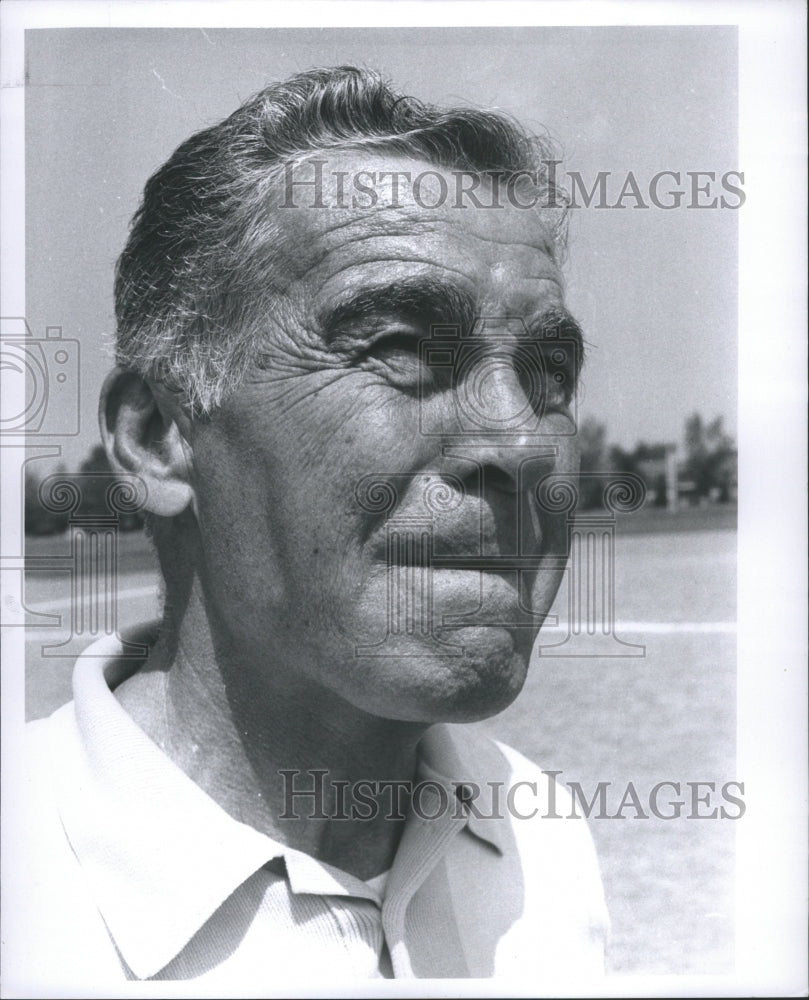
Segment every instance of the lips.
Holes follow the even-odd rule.
[[[400,566],[404,568],[430,567],[434,570],[461,570],[500,574],[535,573],[553,557],[538,539],[530,547],[524,546],[521,553],[515,545],[505,552],[492,532],[482,532],[476,537],[458,532],[451,535],[443,534],[436,536],[425,524],[409,523],[403,519],[395,522],[388,522],[384,549],[380,543],[375,552],[376,558],[390,566]]]
[[[559,519],[540,512],[530,504],[530,498],[497,492],[485,497],[467,495],[463,504],[444,514],[425,515],[418,505],[411,515],[409,507],[400,508],[378,527],[372,550],[374,562],[387,568],[389,600],[397,593],[406,602],[419,603],[429,592],[435,619],[444,626],[459,627],[500,625],[521,630],[542,625],[542,613],[531,612],[537,598],[544,604],[543,599],[534,593],[539,577],[561,574],[567,559],[565,539],[567,533]]]
[[[542,624],[543,615],[532,609],[532,595],[540,568],[554,572],[560,571],[564,564],[544,554],[518,557],[494,554],[482,556],[478,553],[429,558],[429,546],[420,547],[403,543],[393,546],[387,568],[390,607],[403,617],[430,615],[436,627],[463,628],[476,627],[537,628]]]
[[[556,536],[552,530],[543,538],[531,531],[531,547],[517,550],[515,519],[505,525],[512,530],[494,531],[495,517],[485,505],[467,508],[466,515],[431,519],[398,515],[385,521],[383,530],[376,534],[372,551],[375,564],[374,575],[385,579],[384,597],[389,632],[398,635],[446,635],[444,641],[475,645],[504,641],[504,632],[509,634],[515,649],[529,649],[537,630],[542,626],[566,559],[548,552],[548,541]],[[536,591],[541,569],[549,585]]]
[[[441,629],[450,628],[502,627],[509,629],[538,628],[543,618],[529,610],[530,601],[522,600],[518,586],[517,573],[505,574],[478,572],[443,571],[433,572],[432,587],[436,623]],[[531,592],[523,585],[523,591],[526,595]]]

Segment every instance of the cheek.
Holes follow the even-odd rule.
[[[419,432],[419,400],[375,381],[366,376],[356,375],[342,381],[340,385],[317,393],[307,413],[287,411],[276,427],[276,470],[278,477],[312,516],[334,515],[335,510],[348,517],[358,509],[355,494],[363,479],[374,474],[385,475],[416,470],[428,459],[435,446]]]

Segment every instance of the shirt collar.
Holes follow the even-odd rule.
[[[426,732],[419,745],[419,762],[420,776],[439,781],[446,786],[453,797],[460,800],[467,818],[466,829],[475,836],[489,844],[501,853],[505,853],[507,844],[506,820],[501,804],[485,792],[492,792],[489,786],[481,786],[481,780],[487,775],[501,774],[503,768],[502,757],[492,743],[490,751],[488,742],[465,740],[461,737],[458,727],[446,724],[437,724]],[[464,803],[468,786],[477,787],[481,793],[477,801],[466,807]]]
[[[184,773],[138,728],[110,690],[140,666],[141,661],[122,657],[121,641],[113,635],[96,642],[78,658],[73,678],[74,702],[55,713],[51,721],[56,793],[63,825],[113,939],[132,972],[141,979],[154,975],[173,959],[212,914],[244,881],[267,863],[282,857],[291,892],[360,897],[380,901],[377,893],[361,880],[283,844],[232,818]],[[449,726],[434,726],[420,744],[420,777],[440,781],[453,796],[470,771],[480,774],[479,762],[461,757]],[[465,809],[461,814],[468,832],[502,851],[501,820],[481,819]],[[150,646],[156,637],[156,622],[128,635],[126,640]]]
[[[55,714],[53,763],[57,773],[56,789],[63,825],[109,930],[129,967],[140,979],[153,975],[169,962],[238,885],[273,858],[284,855],[284,846],[232,818],[190,779],[136,726],[109,689],[139,665],[118,657],[121,643],[113,636],[94,644],[78,658],[73,678],[74,702]],[[148,644],[153,635],[145,631],[132,639]]]

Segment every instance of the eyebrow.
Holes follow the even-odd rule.
[[[331,344],[346,333],[346,328],[375,316],[404,316],[429,330],[432,326],[451,325],[459,327],[462,335],[470,332],[479,316],[475,301],[471,293],[455,284],[434,279],[428,276],[414,276],[357,290],[317,313],[316,319],[327,344]],[[577,378],[582,364],[584,339],[580,326],[571,314],[562,306],[554,305],[546,310],[536,313],[525,321],[530,337],[539,340],[570,340],[575,344],[577,360],[575,374]]]
[[[347,326],[375,316],[404,316],[428,328],[434,325],[457,325],[463,331],[470,330],[476,317],[475,303],[471,294],[455,285],[423,276],[416,276],[360,289],[320,312],[316,318],[328,344],[344,333]]]
[[[575,356],[573,370],[574,378],[577,383],[584,361],[584,337],[580,326],[573,316],[563,307],[555,306],[525,322],[532,337],[543,342],[549,342],[551,346],[554,340],[563,341],[572,341],[575,347]]]

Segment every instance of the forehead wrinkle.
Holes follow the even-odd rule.
[[[520,239],[510,235],[497,236],[489,230],[480,231],[453,221],[453,217],[419,214],[410,215],[399,212],[392,224],[374,225],[382,219],[380,212],[370,217],[365,231],[344,238],[339,246],[353,245],[367,240],[393,238],[422,235],[426,232],[440,238],[471,239],[477,242],[518,251],[523,250],[547,256],[549,263],[556,267],[551,251],[552,246],[547,233],[538,226],[535,239]],[[355,223],[360,225],[367,220],[361,218],[344,222],[328,228],[315,235],[315,239],[326,239],[333,234],[338,234]],[[471,216],[463,216],[468,221]]]
[[[436,243],[428,242],[424,246],[424,256],[412,256],[412,246],[402,243],[401,248],[384,246],[362,259],[350,259],[331,270],[323,280],[323,286],[353,268],[372,267],[386,264],[415,264],[434,269],[438,272],[447,272],[459,275],[464,283],[474,288],[478,287],[483,275],[458,267],[453,267],[446,258],[439,260],[432,252],[436,247]],[[562,288],[561,272],[552,259],[541,248],[526,242],[510,242],[506,240],[492,240],[483,235],[472,234],[467,231],[465,235],[485,244],[501,246],[521,254],[530,254],[534,259],[538,253],[544,256],[546,273],[533,276],[536,281],[552,281]],[[412,235],[412,231],[406,229],[403,234],[384,232],[369,232],[359,234],[323,251],[299,277],[303,280],[332,256],[339,259],[343,249],[349,246],[355,247],[373,240],[398,239],[400,235]],[[452,249],[458,252],[454,255],[461,260],[469,260],[486,269],[491,277],[514,261],[475,259],[475,255],[459,241]],[[439,238],[444,237],[439,227],[431,227]],[[439,244],[439,249],[446,249],[449,245],[445,241]]]
[[[401,210],[387,209],[366,210],[354,210],[348,218],[338,219],[318,229],[306,223],[312,216],[298,216],[290,219],[291,225],[282,226],[282,233],[292,241],[304,240],[311,245],[323,241],[328,244],[332,236],[340,236],[343,241],[338,245],[349,245],[369,238],[407,236],[423,229],[436,229],[436,217],[425,217],[423,213],[411,215]],[[361,231],[353,236],[345,236],[343,231],[357,226]],[[298,218],[304,220],[300,223],[295,223]]]
[[[324,242],[324,253],[370,240],[416,236],[424,237],[425,231],[441,238],[471,239],[484,244],[544,254],[554,264],[552,239],[547,227],[539,224],[532,228],[531,238],[518,238],[514,231],[519,227],[514,226],[509,233],[499,235],[490,227],[477,229],[474,220],[501,222],[507,221],[501,216],[494,218],[490,213],[482,215],[474,209],[451,214],[447,211],[436,213],[409,207],[375,209],[354,211],[351,217],[343,220],[337,219],[319,229],[307,225],[304,220],[301,224],[284,227],[291,242],[303,241],[313,248]],[[359,227],[359,233],[351,234],[345,232],[353,227]],[[336,248],[332,244],[333,237],[340,240]],[[297,216],[305,220],[310,216]]]
[[[438,211],[426,210],[412,206],[406,206],[400,211],[405,220],[439,231],[442,224],[452,232],[460,231],[467,237],[485,243],[507,247],[522,248],[545,254],[555,265],[555,246],[551,228],[534,209],[527,217],[524,210],[498,212],[482,208],[466,208],[462,209],[444,208]],[[529,238],[515,238],[514,234],[523,228],[517,222],[523,223],[533,220]],[[499,226],[485,226],[490,222],[509,226],[509,231],[501,236],[496,233]],[[478,222],[483,223],[479,228],[474,225]]]
[[[287,238],[283,253],[290,265],[287,286],[292,283],[306,280],[331,257],[338,258],[349,249],[374,240],[400,240],[404,237],[416,235],[412,227],[393,227],[383,230],[368,230],[349,235],[341,232],[345,229],[363,221],[356,218],[317,233],[305,232],[287,232]],[[351,267],[388,260],[416,263],[435,263],[427,259],[399,255],[387,257],[372,254],[363,259],[352,259],[346,264],[329,273],[323,280],[327,282]],[[302,242],[306,245],[305,260],[298,252]],[[411,251],[413,247],[401,242],[402,252]],[[386,253],[395,253],[395,248],[384,247]],[[332,234],[336,241],[328,240]]]
[[[491,233],[484,233],[470,232],[470,236],[481,241],[510,248],[525,248],[535,253],[539,252],[547,256],[550,262],[554,263],[551,251],[553,245],[547,234],[542,227],[538,227],[536,240],[517,239],[510,236],[501,238]]]
[[[328,295],[327,288],[330,282],[344,275],[352,269],[367,269],[371,266],[387,266],[403,264],[415,264],[421,266],[421,274],[411,271],[398,280],[418,279],[420,274],[428,277],[432,274],[439,275],[446,273],[458,276],[462,281],[458,284],[472,289],[476,286],[474,280],[465,272],[444,263],[439,264],[433,261],[418,257],[394,257],[389,258],[375,258],[363,261],[350,261],[330,274],[325,280],[321,289],[322,293]],[[350,287],[361,287],[363,283],[362,278],[358,278],[356,282]],[[441,280],[437,277],[432,280]],[[387,282],[378,282],[382,284]]]

